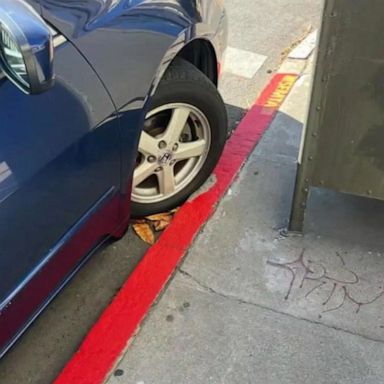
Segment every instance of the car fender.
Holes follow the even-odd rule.
[[[114,1],[88,0],[84,2],[70,2],[62,0],[40,0],[43,16],[61,32],[67,39],[73,43],[89,62],[104,83],[118,111],[134,102],[134,108],[144,107],[148,98],[154,92],[166,69],[178,53],[188,44],[195,39],[206,39],[213,44],[217,57],[220,57],[223,47],[218,36],[223,17],[223,9],[213,0],[174,0],[162,1],[124,0]]]

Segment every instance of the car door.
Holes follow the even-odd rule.
[[[55,62],[56,84],[51,90],[39,95],[25,95],[0,72],[0,357],[15,336],[34,318],[80,263],[84,256],[109,233],[115,228],[119,221],[118,202],[120,178],[119,126],[113,103],[99,78],[80,53],[61,36],[57,35],[55,39]]]

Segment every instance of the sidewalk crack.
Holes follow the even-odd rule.
[[[283,312],[267,306],[250,301],[242,299],[238,297],[231,295],[225,294],[216,290],[205,284],[189,273],[179,267],[177,267],[180,274],[188,278],[197,284],[201,288],[205,291],[218,296],[225,299],[235,301],[240,304],[249,305],[261,309],[296,320],[303,321],[337,331],[338,331],[361,338],[366,340],[375,342],[383,344],[384,342],[383,340],[350,331],[340,327],[326,324],[315,320],[313,320]]]

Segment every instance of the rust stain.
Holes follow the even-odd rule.
[[[372,127],[367,131],[365,133],[356,149],[356,154],[370,160],[373,165],[381,171],[384,171],[384,153],[383,149],[384,135],[384,125],[383,123],[380,125],[376,125]]]

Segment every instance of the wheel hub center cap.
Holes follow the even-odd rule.
[[[164,152],[158,159],[158,161],[159,165],[164,166],[169,165],[173,158],[173,156],[171,152]]]

